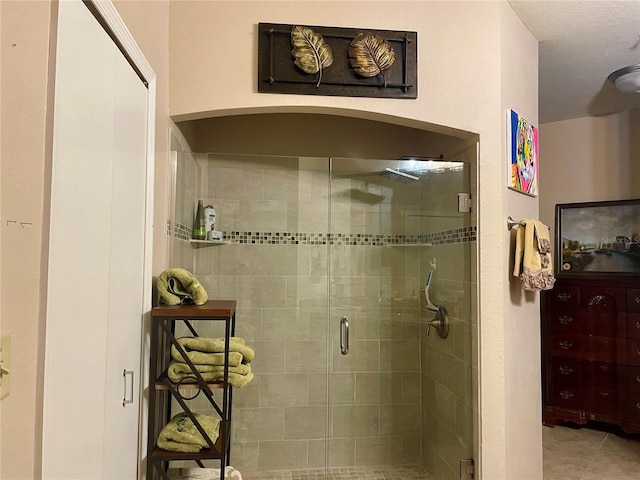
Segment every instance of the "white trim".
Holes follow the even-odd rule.
[[[138,479],[144,478],[146,473],[141,460],[146,456],[147,439],[148,405],[145,399],[144,392],[149,380],[149,368],[150,354],[147,339],[150,328],[150,313],[152,306],[153,233],[154,181],[155,149],[156,79],[156,74],[135,41],[115,7],[110,0],[82,0],[87,4],[91,5],[107,27],[129,60],[142,75],[147,83],[148,92],[147,107],[147,147],[146,170],[145,231],[143,301],[144,308],[142,327],[142,352],[140,370],[139,412],[138,465]]]
[[[110,0],[82,0],[86,3],[91,5],[100,16],[102,21],[108,26],[114,36],[121,45],[123,49],[130,58],[130,60],[141,73],[149,84],[156,79],[156,75],[129,31],[114,5]]]

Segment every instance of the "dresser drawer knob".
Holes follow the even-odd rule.
[[[640,304],[640,296],[636,296],[634,299],[634,300],[636,304]]]
[[[640,375],[636,376],[636,382],[639,383],[640,383]]]
[[[567,391],[561,391],[560,394],[561,397],[566,400],[571,398],[575,395],[571,392]],[[640,401],[639,404],[640,406]]]
[[[570,293],[562,292],[557,295],[557,298],[561,301],[565,302],[571,299],[572,295]]]
[[[609,393],[607,392],[600,392],[600,395],[603,397],[608,397],[609,395]]]
[[[636,323],[636,328],[640,330],[640,321],[639,321],[637,322]]]
[[[571,374],[573,372],[573,368],[570,366],[560,366],[559,369],[560,370],[562,374],[567,375]],[[640,376],[638,376],[638,382],[640,382]]]
[[[559,346],[563,349],[567,350],[571,348],[573,345],[573,343],[569,341],[560,341],[559,344]],[[639,353],[638,353],[640,356],[640,349],[639,347]]]
[[[636,408],[640,410],[640,402],[639,402],[637,403],[636,404]]]
[[[640,356],[640,348],[639,346],[636,350],[637,355]]]
[[[570,316],[563,316],[559,317],[560,324],[566,325],[572,322],[573,320],[574,319]]]

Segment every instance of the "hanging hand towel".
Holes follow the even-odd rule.
[[[551,257],[551,246],[548,227],[539,221],[528,218],[525,222],[525,227],[519,226],[516,230],[515,258],[513,275],[520,277],[523,289],[532,291],[551,290],[555,282]]]

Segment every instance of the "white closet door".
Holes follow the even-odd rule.
[[[123,406],[123,369],[134,370],[139,380],[142,304],[144,230],[145,167],[146,123],[146,90],[113,42],[81,1],[59,2],[54,115],[54,133],[48,291],[46,334],[42,465],[44,479],[134,479],[137,473],[139,390],[134,384],[134,404]]]
[[[145,164],[147,119],[147,90],[123,56],[117,56],[115,67],[114,129],[113,146],[111,230],[108,319],[108,337],[105,402],[105,439],[116,440],[104,442],[103,478],[120,479],[131,479],[135,478],[138,454],[137,444],[138,432],[140,362],[143,302],[143,290],[145,214],[145,185],[146,173]],[[122,449],[121,438],[128,438],[127,449]],[[131,404],[123,405],[123,400],[132,400]],[[132,373],[123,375],[124,370]]]

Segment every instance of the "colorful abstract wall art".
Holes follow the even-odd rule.
[[[507,115],[507,128],[509,172],[508,188],[512,189],[528,195],[534,196],[538,196],[538,171],[539,167],[538,158],[538,129],[528,121],[513,110],[508,110]]]

